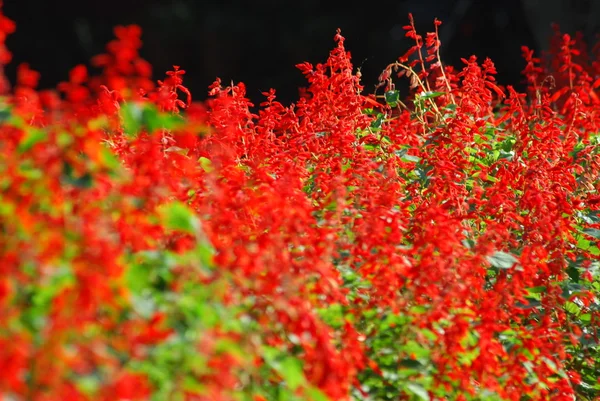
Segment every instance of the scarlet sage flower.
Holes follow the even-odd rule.
[[[102,71],[96,76],[83,65],[75,66],[55,91],[35,91],[39,75],[25,64],[19,67],[16,87],[0,101],[0,228],[0,396],[36,400],[155,399],[215,400],[254,399],[453,399],[560,400],[597,398],[598,257],[600,237],[598,139],[600,120],[594,95],[599,83],[598,48],[588,55],[576,36],[555,35],[549,66],[524,47],[527,94],[497,84],[493,61],[468,57],[455,69],[439,60],[439,20],[431,33],[420,35],[411,16],[405,30],[415,44],[400,59],[384,68],[376,93],[366,94],[339,29],[334,36],[334,47],[325,63],[296,65],[308,82],[296,104],[279,103],[274,88],[263,93],[265,99],[255,108],[242,82],[224,86],[218,78],[209,88],[205,104],[193,103],[182,68],[174,66],[161,81],[151,81],[151,66],[139,56],[141,30],[138,26],[118,27],[105,52],[91,60]],[[0,66],[11,58],[2,43],[15,24],[1,16],[0,21]],[[397,79],[408,79],[411,91],[404,99],[396,89]]]

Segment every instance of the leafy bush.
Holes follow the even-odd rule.
[[[92,77],[85,66],[76,66],[55,91],[36,91],[39,74],[22,64],[13,90],[3,78],[0,103],[1,196],[0,327],[0,395],[7,400],[484,400],[551,400],[596,399],[600,394],[597,326],[599,319],[599,102],[595,89],[600,83],[598,47],[588,54],[582,41],[557,33],[547,67],[525,47],[527,95],[496,85],[494,63],[468,58],[460,70],[441,64],[437,29],[423,38],[415,31],[412,21],[405,29],[416,45],[382,72],[377,94],[365,95],[338,30],[335,47],[325,64],[298,64],[309,85],[295,105],[284,106],[270,90],[255,114],[242,84],[224,87],[216,80],[205,103],[194,103],[183,83],[184,71],[176,67],[155,85],[149,65],[138,56],[141,31],[135,26],[115,28],[116,39],[91,63],[102,72]],[[0,16],[0,43],[15,29],[12,21]],[[400,95],[394,82],[404,74],[412,92]],[[0,66],[10,62],[10,52],[1,45]]]

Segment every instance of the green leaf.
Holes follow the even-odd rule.
[[[564,307],[565,311],[570,312],[568,313],[574,314],[576,315],[580,313],[581,309],[578,305],[573,302],[569,301],[566,301]]]
[[[194,393],[200,393],[205,390],[205,385],[192,376],[185,376],[184,378],[183,385],[183,389],[184,391],[188,391]]]
[[[204,157],[200,157],[198,160],[202,169],[206,172],[209,173],[213,171],[214,169],[213,165],[212,167],[212,163],[209,158]]]
[[[596,210],[592,211],[582,212],[578,212],[578,216],[585,222],[589,224],[594,224],[600,222],[600,211]]]
[[[401,160],[405,162],[409,162],[418,163],[421,159],[420,157],[406,154],[401,157]]]
[[[306,380],[304,376],[301,362],[297,359],[293,357],[287,356],[275,348],[271,347],[265,346],[262,353],[266,363],[281,376],[291,390],[295,390],[300,386],[306,383]]]
[[[426,401],[430,401],[430,397],[427,391],[420,384],[414,383],[410,383],[406,384],[407,391],[408,390],[420,399]]]
[[[414,354],[415,357],[419,359],[426,359],[430,356],[431,350],[419,343],[413,340],[409,340],[406,345],[402,346],[403,351],[407,354]]]
[[[167,152],[179,154],[185,156],[187,156],[189,149],[176,146],[170,146],[163,151],[166,152]]]
[[[141,293],[143,289],[150,287],[150,271],[151,269],[147,266],[140,264],[133,263],[129,264],[128,268],[125,273],[125,281],[129,290],[136,294]]]
[[[568,267],[566,271],[571,281],[578,283],[580,280],[580,273],[576,266],[572,263],[574,262],[570,262]]]
[[[120,114],[125,133],[132,136],[136,136],[142,129],[146,129],[147,132],[151,134],[161,129],[172,130],[177,128],[183,121],[180,116],[168,113],[162,113],[157,110],[155,106],[147,104],[143,104],[132,102],[128,102],[123,105],[120,110]]]
[[[366,108],[362,110],[362,113],[366,115],[375,115],[376,113],[376,111],[372,108]]]
[[[93,187],[93,178],[91,174],[87,172],[81,176],[76,176],[73,168],[70,163],[64,162],[63,167],[62,179],[65,183],[81,189],[87,189]]]
[[[329,398],[320,390],[317,388],[311,387],[306,389],[306,393],[311,401],[329,401]]]
[[[295,390],[301,385],[305,383],[305,379],[300,361],[295,358],[287,357],[282,361],[281,365],[280,372],[282,376],[291,390]]]
[[[18,168],[18,171],[21,176],[29,180],[38,180],[44,176],[44,172],[40,169],[33,166],[33,163],[29,163],[26,161],[25,163],[21,163]],[[32,160],[28,160],[29,162]]]
[[[4,108],[0,110],[0,124],[2,124],[9,120],[11,116],[10,110],[6,108]]]
[[[59,132],[56,138],[56,142],[61,148],[65,148],[72,144],[73,142],[73,137],[71,133],[62,131],[64,132]]]
[[[579,237],[576,245],[579,249],[586,250],[587,250],[590,248],[591,242],[583,237]]]
[[[191,209],[181,202],[176,201],[159,207],[159,213],[162,218],[164,227],[176,231],[180,231],[195,235],[200,227],[199,222]]]
[[[39,305],[48,305],[55,296],[65,288],[74,284],[75,284],[75,279],[69,266],[61,266],[45,285],[40,287],[33,298],[33,303]]]
[[[42,130],[33,128],[28,128],[26,133],[24,137],[20,142],[18,146],[18,152],[23,153],[29,150],[35,145],[43,141],[47,138],[47,132]]]
[[[342,172],[345,172],[352,167],[352,165],[351,161],[346,162],[343,166],[342,164]]]
[[[105,166],[109,169],[112,170],[116,170],[120,167],[120,163],[117,157],[110,150],[106,148],[102,148],[100,152],[100,160],[103,166]]]
[[[520,309],[529,309],[536,308],[540,306],[541,306],[541,302],[539,300],[533,299],[528,299],[528,303],[526,304],[525,304],[518,302],[516,303],[516,307]]]
[[[141,120],[143,111],[142,112],[141,106],[133,102],[128,102],[123,105],[120,109],[119,113],[121,118],[123,122],[123,127],[124,131],[127,135],[136,136],[142,128],[142,124]]]
[[[395,90],[390,90],[385,93],[385,99],[387,104],[391,107],[396,107],[398,103],[399,99],[399,91]]]
[[[562,294],[563,298],[567,299],[571,297],[572,295],[580,293],[585,290],[585,287],[580,284],[572,282],[567,282],[562,285],[563,292]]]
[[[441,96],[445,94],[444,92],[425,92],[421,94],[418,96],[422,99],[429,99]]]
[[[377,117],[370,125],[371,128],[374,129],[380,129],[382,125],[385,115],[381,113],[380,112],[377,116]]]
[[[94,375],[86,375],[88,376],[83,376],[77,379],[76,380],[76,386],[80,391],[84,393],[89,397],[95,396],[100,387],[100,380]]]
[[[173,130],[180,126],[183,121],[181,117],[175,114],[167,113],[162,113],[157,110],[155,106],[151,105],[146,105],[142,112],[142,123],[147,127],[149,134],[163,129],[168,130]]]
[[[100,115],[100,116],[89,121],[88,124],[89,129],[94,130],[99,130],[107,128],[109,123],[108,124],[108,119],[106,115]]]
[[[509,269],[515,265],[518,261],[515,257],[510,254],[501,251],[497,251],[492,255],[487,257],[487,259],[492,266],[501,269]]]
[[[532,287],[527,289],[528,292],[533,294],[537,294],[542,293],[546,291],[546,286],[538,286],[536,287]]]
[[[600,255],[600,249],[596,246],[591,244],[593,243],[582,236],[581,235],[578,239],[576,246],[580,249],[587,251],[591,254],[595,256],[596,256]]]
[[[586,228],[588,229],[584,229],[583,232],[584,233],[594,238],[599,239],[600,239],[600,231],[599,229],[591,228]]]
[[[422,363],[416,360],[412,359],[404,359],[399,362],[400,367],[401,366],[407,368],[413,369],[420,370],[424,367]]]
[[[589,253],[595,256],[599,256],[600,254],[600,249],[596,246],[590,246],[590,248],[588,250]]]
[[[211,268],[214,254],[214,249],[210,243],[202,241],[196,246],[196,254],[198,255],[203,266]]]

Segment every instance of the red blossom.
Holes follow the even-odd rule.
[[[335,46],[324,63],[296,65],[308,82],[297,104],[281,104],[272,88],[256,109],[249,99],[243,82],[224,87],[217,78],[205,104],[194,103],[177,65],[155,86],[148,63],[139,57],[141,30],[138,26],[116,27],[115,38],[92,63],[103,71],[95,76],[83,65],[76,66],[56,91],[35,91],[39,75],[25,64],[19,67],[16,87],[7,97],[10,118],[0,128],[2,149],[0,271],[0,394],[36,400],[147,399],[156,393],[189,400],[270,399],[275,388],[284,395],[315,397],[315,388],[333,400],[349,400],[354,391],[369,397],[434,397],[443,393],[462,401],[494,393],[502,399],[571,399],[589,383],[590,374],[578,371],[583,353],[591,366],[599,319],[597,282],[600,172],[597,141],[600,124],[596,94],[600,67],[574,37],[556,33],[549,67],[523,47],[528,95],[496,84],[493,61],[467,57],[460,69],[442,65],[437,20],[433,32],[421,37],[410,15],[406,33],[416,44],[378,77],[385,94],[366,94],[338,29],[334,36]],[[0,15],[0,64],[8,59],[3,38],[14,29],[13,23]],[[408,78],[412,90],[405,100],[397,97],[396,78]]]

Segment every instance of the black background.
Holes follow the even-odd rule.
[[[547,41],[551,22],[559,22],[564,31],[582,30],[592,39],[598,28],[592,25],[598,20],[593,0],[557,0],[553,1],[513,0],[494,1],[480,0],[410,0],[347,2],[343,1],[227,0],[220,1],[176,0],[33,1],[21,0],[4,0],[4,14],[17,22],[17,32],[9,37],[7,44],[15,56],[6,71],[13,82],[17,63],[26,62],[42,73],[41,88],[48,88],[67,78],[69,69],[80,63],[87,63],[92,56],[102,52],[106,43],[113,37],[112,26],[135,23],[142,27],[144,45],[140,54],[154,66],[154,79],[161,79],[172,65],[179,65],[187,71],[185,81],[197,101],[206,98],[208,85],[218,76],[225,82],[242,81],[247,85],[249,98],[258,103],[263,98],[259,93],[275,87],[281,100],[288,102],[297,99],[297,88],[306,84],[295,64],[305,61],[315,64],[326,60],[328,53],[334,46],[333,37],[337,27],[341,28],[356,67],[361,66],[366,90],[371,91],[381,70],[413,45],[404,35],[402,28],[408,21],[407,14],[412,12],[422,35],[432,28],[435,16],[441,20],[442,55],[444,62],[460,66],[460,58],[474,54],[481,58],[490,57],[496,64],[501,84],[520,85],[520,71],[524,65],[521,56],[521,44],[541,51]]]

